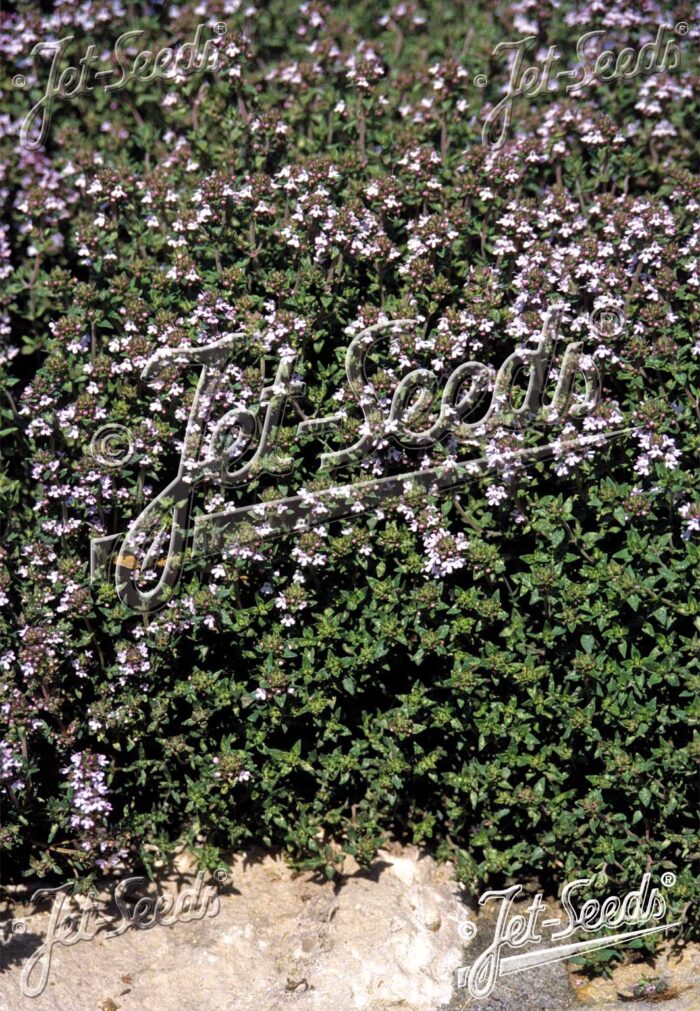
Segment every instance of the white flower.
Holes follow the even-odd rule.
[[[486,491],[486,497],[490,505],[498,505],[500,502],[508,497],[507,489],[502,485],[491,485]]]

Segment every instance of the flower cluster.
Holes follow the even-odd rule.
[[[72,827],[87,835],[93,834],[97,828],[101,827],[112,811],[112,805],[108,799],[109,792],[105,780],[105,769],[109,763],[106,755],[82,752],[71,755],[69,766],[62,769],[71,789],[71,801],[73,812],[70,822]]]

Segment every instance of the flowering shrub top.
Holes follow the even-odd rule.
[[[0,120],[2,434],[4,515],[0,547],[3,846],[7,871],[87,871],[184,834],[212,863],[220,846],[262,839],[333,873],[332,836],[365,861],[388,829],[440,845],[468,880],[535,870],[551,877],[600,871],[632,883],[644,861],[678,872],[680,900],[692,899],[691,851],[698,674],[699,399],[700,178],[693,172],[699,99],[692,23],[678,68],[515,100],[511,128],[500,148],[482,142],[483,119],[500,101],[511,70],[497,43],[533,35],[530,61],[556,43],[563,67],[576,67],[576,33],[604,28],[606,47],[640,46],[692,13],[688,5],[612,3],[418,4],[241,4],[235,0],[145,5],[141,17],[115,0],[55,5],[49,19],[32,3],[0,17],[6,109]],[[293,362],[293,381],[305,387],[287,406],[270,468],[255,470],[242,490],[204,481],[193,497],[197,514],[216,513],[232,501],[262,501],[434,466],[483,454],[490,471],[453,494],[425,496],[409,488],[399,503],[290,536],[238,540],[205,571],[190,559],[164,607],[146,618],[128,611],[111,583],[89,584],[89,539],[124,531],[175,474],[200,368],[172,363],[146,384],[141,372],[158,349],[208,347],[234,334],[238,345],[209,404],[209,433],[226,412],[255,412],[281,361]],[[412,449],[390,428],[372,433],[344,370],[345,348],[363,329],[392,320],[413,321],[383,342],[367,370],[376,402],[385,411],[407,371],[429,368],[442,386],[458,364],[471,360],[497,368],[515,348],[535,343],[549,308],[563,303],[566,339],[580,341],[605,383],[596,414],[564,418],[549,434],[555,459],[528,465],[508,454],[542,435],[495,424]],[[18,134],[46,86],[29,55],[36,43],[72,34],[71,63],[93,42],[108,66],[121,33],[143,30],[124,44],[130,56],[192,38],[203,24],[219,56],[214,70],[55,99],[44,139],[40,110]],[[127,427],[134,452],[114,469],[86,450],[106,422]],[[369,451],[345,471],[318,469],[318,455],[346,448],[370,432]],[[624,440],[570,445],[572,436],[628,428]],[[625,326],[606,334],[593,321],[607,307]],[[298,429],[300,420],[337,416],[336,430]],[[426,399],[412,404],[416,431],[426,428]]]

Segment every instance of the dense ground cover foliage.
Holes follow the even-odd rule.
[[[88,873],[187,837],[213,866],[220,848],[263,840],[332,875],[337,857],[331,839],[367,861],[387,831],[439,847],[468,883],[538,873],[551,883],[589,874],[632,888],[645,870],[676,872],[678,907],[695,900],[692,860],[697,858],[697,697],[700,675],[698,448],[700,444],[698,37],[694,5],[620,2],[350,5],[220,2],[122,5],[118,0],[97,0],[1,15],[5,113],[0,120],[2,461],[0,705],[3,873]],[[565,304],[563,332],[583,344],[603,377],[604,397],[596,417],[564,420],[548,437],[628,427],[627,437],[525,466],[502,455],[543,435],[486,424],[477,434],[493,469],[452,496],[406,494],[401,503],[293,535],[235,544],[207,570],[190,560],[164,608],[143,617],[123,606],[112,583],[90,584],[89,538],[123,531],[174,475],[200,367],[170,366],[149,386],[140,373],[158,348],[208,345],[233,332],[244,335],[212,404],[212,416],[255,406],[285,357],[306,389],[286,411],[277,446],[293,469],[256,473],[243,489],[200,484],[193,508],[212,513],[231,501],[258,501],[467,458],[475,447],[460,430],[432,446],[410,449],[387,430],[357,464],[323,473],[317,455],[350,446],[362,430],[363,412],[345,378],[344,349],[362,329],[384,319],[416,321],[378,353],[371,379],[384,408],[410,367],[432,368],[441,384],[462,361],[499,365],[517,347],[536,340],[548,306]],[[135,53],[193,39],[200,24],[219,49],[218,67],[178,80],[131,80],[123,89],[55,100],[42,142],[40,109],[20,145],[20,124],[47,87],[28,57],[35,43],[74,35],[65,59],[76,66],[91,42],[106,66],[123,31],[144,30],[123,44]],[[603,28],[592,49],[637,47],[680,22],[681,66],[513,101],[512,125],[499,148],[482,142],[483,117],[503,98],[509,55],[494,46],[532,36],[527,64],[557,44],[561,68],[576,68],[579,36]],[[105,422],[124,424],[135,442],[130,462],[110,470],[86,450]],[[623,329],[603,333],[590,319],[604,305],[624,313]],[[297,433],[299,419],[336,414],[339,429]]]

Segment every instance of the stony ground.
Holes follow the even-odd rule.
[[[220,902],[216,915],[168,926],[156,924],[150,929],[132,929],[110,939],[103,928],[93,939],[54,947],[45,991],[33,999],[22,994],[21,977],[28,958],[44,943],[51,918],[48,904],[41,911],[17,901],[0,909],[0,921],[6,926],[5,942],[0,948],[0,1011],[284,1011],[381,1011],[389,1008],[406,1011],[553,1011],[589,1007],[601,1010],[658,1008],[698,1011],[700,1007],[700,959],[697,948],[687,949],[681,960],[665,956],[656,972],[669,981],[665,1004],[620,1001],[617,993],[631,993],[644,967],[628,966],[611,983],[588,985],[570,975],[563,962],[505,977],[486,1001],[475,1001],[454,987],[457,967],[470,963],[492,934],[485,914],[479,918],[477,936],[464,951],[458,925],[471,915],[448,865],[440,865],[415,849],[384,849],[368,871],[347,862],[343,880],[336,884],[291,872],[282,860],[258,853],[234,858],[227,878],[209,881]],[[164,894],[177,895],[193,883],[193,865],[183,854],[171,873],[163,873],[157,884]],[[112,887],[99,895],[117,923]]]

